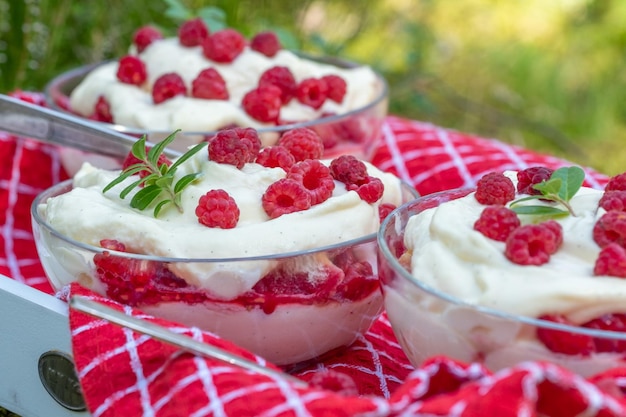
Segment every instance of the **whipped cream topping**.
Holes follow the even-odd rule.
[[[281,108],[281,120],[296,122],[314,120],[326,114],[342,114],[369,104],[382,93],[381,81],[369,67],[363,66],[346,69],[300,57],[287,50],[280,50],[272,59],[247,47],[232,63],[223,64],[214,62],[204,57],[201,46],[187,47],[181,46],[177,38],[169,38],[154,42],[138,55],[146,65],[148,80],[141,87],[120,82],[116,76],[118,62],[110,62],[96,68],[74,89],[70,97],[70,109],[87,118],[94,112],[95,104],[101,95],[108,100],[115,123],[153,131],[172,131],[176,129],[192,132],[213,131],[226,126],[235,125],[258,128],[271,126],[249,117],[240,105],[243,95],[256,87],[261,74],[273,66],[286,66],[291,70],[297,82],[307,78],[335,74],[343,77],[347,84],[346,95],[341,105],[327,99],[323,106],[316,110],[293,99]],[[230,96],[229,100],[215,100],[199,99],[188,96],[178,96],[157,105],[153,103],[151,92],[154,81],[163,74],[175,72],[182,77],[189,89],[192,82],[201,71],[210,67],[215,68],[225,80]],[[133,46],[130,52],[136,54]]]
[[[279,168],[267,168],[255,163],[248,163],[240,170],[233,166],[209,161],[206,147],[180,166],[176,174],[177,178],[193,172],[202,172],[200,179],[186,188],[182,194],[183,214],[179,213],[174,207],[165,208],[155,219],[151,210],[141,211],[129,207],[134,191],[123,200],[119,198],[119,192],[134,180],[128,179],[103,195],[102,190],[120,172],[98,169],[86,162],[74,178],[74,187],[70,192],[50,199],[38,208],[40,214],[57,231],[77,241],[98,246],[101,239],[115,239],[125,244],[129,252],[176,258],[225,258],[258,256],[307,250],[340,243],[375,233],[379,226],[378,206],[383,203],[400,204],[402,197],[401,184],[398,178],[366,163],[368,173],[381,179],[385,188],[384,196],[375,205],[364,202],[355,191],[347,191],[343,183],[336,182],[333,194],[328,200],[307,210],[283,215],[271,220],[262,208],[261,197],[270,184],[285,176],[285,171]],[[252,288],[259,279],[276,265],[277,260],[248,260],[237,262],[216,263],[186,262],[172,263],[171,267],[176,274],[191,284],[208,290],[219,298],[232,299]],[[210,189],[224,189],[234,198],[240,210],[239,222],[234,229],[209,228],[200,224],[194,212],[199,198]],[[321,254],[298,257],[298,262],[319,265]]]
[[[473,193],[461,198],[424,211],[410,218],[405,231],[405,245],[412,253],[411,264],[412,274],[429,287],[470,303],[514,314],[532,317],[556,313],[564,314],[575,323],[582,323],[606,313],[626,312],[626,280],[614,277],[593,275],[594,264],[600,250],[599,246],[593,241],[592,230],[596,221],[605,211],[597,206],[603,191],[583,187],[570,201],[576,215],[557,218],[563,229],[563,245],[551,258],[549,262],[540,266],[525,266],[512,263],[505,256],[505,244],[488,238],[473,229],[473,224],[485,207],[477,202]],[[530,216],[519,216],[523,224],[531,222]],[[509,173],[514,182],[515,176]]]

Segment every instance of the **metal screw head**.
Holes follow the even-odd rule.
[[[73,361],[69,355],[60,351],[49,351],[42,354],[39,359],[38,364],[39,377],[44,387],[54,400],[67,409],[74,411],[84,411],[86,407]]]

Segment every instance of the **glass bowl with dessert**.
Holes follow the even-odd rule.
[[[162,152],[174,139],[174,133],[154,147],[146,146],[145,138],[139,139],[119,170],[100,169],[86,162],[72,179],[54,186],[35,198],[31,212],[36,245],[46,274],[57,291],[74,281],[125,305],[134,306],[147,313],[215,333],[279,365],[298,363],[350,344],[369,327],[383,309],[377,271],[376,233],[382,217],[404,202],[414,198],[416,192],[396,177],[350,155],[323,160],[323,142],[315,131],[301,127],[285,133],[275,145],[262,148],[258,133],[252,128],[231,128],[222,130],[206,142],[195,145],[177,159],[169,160]]]
[[[169,146],[180,151],[213,135],[218,130],[228,127],[251,127],[256,129],[264,146],[274,144],[283,133],[297,127],[307,127],[316,131],[324,141],[325,157],[330,158],[342,154],[352,154],[364,160],[369,160],[381,135],[381,127],[388,108],[388,87],[384,78],[368,66],[332,57],[316,57],[284,49],[274,32],[260,32],[248,39],[231,27],[213,32],[197,17],[181,24],[176,36],[167,37],[159,30],[151,26],[140,27],[135,33],[127,54],[115,60],[86,66],[69,71],[54,78],[45,89],[48,105],[55,109],[65,111],[138,137],[147,134],[149,141],[156,143],[178,129],[177,139]]]
[[[528,360],[551,361],[586,376],[625,364],[626,342],[626,173],[613,177],[604,190],[582,186],[585,174],[579,167],[564,167],[554,170],[543,167],[531,167],[517,172],[490,173],[481,178],[474,189],[455,189],[421,197],[394,210],[384,221],[379,232],[379,272],[387,314],[399,341],[412,363],[418,367],[428,356],[447,355],[461,361],[482,363],[494,371]]]

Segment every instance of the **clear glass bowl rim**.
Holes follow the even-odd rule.
[[[380,93],[368,104],[345,113],[322,117],[314,120],[268,127],[254,128],[259,134],[270,133],[278,133],[297,128],[314,126],[335,123],[365,112],[375,107],[388,98],[389,88],[387,81],[379,72],[373,70],[380,85]],[[110,60],[86,65],[63,72],[52,79],[44,88],[44,94],[47,106],[55,110],[76,115],[59,106],[55,101],[60,96],[69,99],[63,90],[69,81],[77,83],[96,67],[115,61]],[[163,131],[149,130],[122,125],[95,121],[90,121],[98,125],[131,135],[140,136],[146,134],[154,134],[169,135],[172,131]],[[313,60],[338,66],[344,68],[353,68],[363,66],[354,62],[336,57],[319,56],[300,52],[295,52],[298,56]],[[182,135],[203,135],[207,136],[214,135],[217,131],[187,131],[178,132]]]
[[[75,240],[63,234],[50,225],[39,213],[37,209],[39,205],[50,197],[61,194],[70,189],[73,183],[73,179],[68,179],[50,187],[37,194],[31,205],[31,215],[38,226],[46,230],[52,235],[66,242],[71,245],[93,253],[101,253],[108,252],[116,256],[133,259],[164,262],[169,263],[222,263],[248,261],[271,260],[287,258],[313,254],[376,241],[376,233],[372,233],[361,237],[331,245],[299,251],[244,257],[218,258],[183,258],[169,257],[121,252],[109,249],[98,247]]]
[[[452,189],[421,196],[414,200],[407,202],[393,210],[382,222],[377,234],[378,248],[385,261],[389,263],[395,273],[420,290],[460,307],[466,307],[487,315],[507,320],[519,322],[537,327],[590,336],[596,338],[619,340],[626,340],[626,332],[619,332],[586,328],[552,322],[535,318],[507,313],[503,311],[467,302],[461,299],[440,291],[426,284],[415,277],[401,265],[391,251],[386,241],[385,230],[393,225],[400,216],[405,215],[411,216],[418,212],[410,208],[419,202],[440,198],[451,192],[459,191],[461,189]],[[473,189],[468,188],[471,192]]]

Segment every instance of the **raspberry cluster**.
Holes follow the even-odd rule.
[[[256,163],[265,167],[280,168],[285,171],[285,177],[269,185],[262,196],[261,204],[269,218],[276,218],[285,214],[306,210],[325,201],[332,196],[337,181],[343,183],[348,191],[355,191],[361,199],[370,204],[378,201],[383,196],[384,186],[380,179],[369,175],[365,164],[353,156],[344,155],[333,159],[328,166],[320,161],[324,150],[321,138],[316,132],[307,128],[296,128],[285,132],[276,145],[261,149],[261,142],[256,129],[235,127],[221,130],[208,140],[208,159],[217,163],[231,165],[241,170],[247,163]],[[199,199],[196,214],[200,223],[208,227],[231,228],[236,226],[239,216],[239,209],[234,199],[225,190],[211,190]],[[124,162],[124,168],[139,162],[131,153]],[[385,206],[380,209],[379,215],[383,218],[395,207]],[[170,160],[164,159],[158,163],[171,164]]]
[[[549,261],[550,255],[556,252],[562,244],[563,234],[560,224],[553,220],[537,224],[521,225],[516,213],[504,206],[508,201],[512,200],[510,187],[502,174],[489,174],[479,181],[475,199],[487,205],[474,225],[474,229],[491,239],[505,242],[505,256],[514,263],[525,265],[540,265]],[[626,278],[626,173],[611,177],[598,204],[598,208],[606,211],[595,223],[591,236],[601,249],[594,266],[593,275],[605,275],[622,278]],[[543,327],[538,327],[537,338],[551,351],[564,354],[586,356],[596,353],[611,352],[626,353],[626,342]],[[614,313],[598,317],[581,324],[572,323],[564,314],[544,314],[539,319],[555,323],[591,329],[626,332],[626,314]],[[531,195],[541,194],[532,186],[550,178],[553,170],[542,167],[532,167],[517,173],[517,193]]]
[[[304,105],[318,109],[328,100],[340,103],[344,100],[347,86],[346,82],[342,77],[335,75],[308,78],[298,81],[287,67],[275,66],[266,70],[259,79],[257,85],[243,96],[241,106],[249,116],[261,122],[279,124],[281,108],[294,99]],[[282,48],[280,41],[274,32],[262,32],[257,34],[248,42],[241,33],[231,28],[211,32],[202,19],[194,18],[185,22],[179,27],[178,36],[180,45],[188,48],[199,47],[207,59],[220,65],[232,63],[247,47],[268,57],[274,57]],[[219,100],[227,100],[230,96],[225,80],[216,67],[209,67],[202,70],[188,87],[179,74],[171,73],[163,74],[155,80],[151,90],[154,103],[158,104],[178,96],[189,96],[200,99]],[[137,53],[124,56],[119,62],[117,76],[121,82],[139,86],[144,86],[149,77],[144,63],[139,55],[154,42],[163,39],[162,33],[154,26],[146,26],[137,30],[132,38]],[[104,96],[100,96],[100,107],[90,118],[111,123],[109,104]]]
[[[594,275],[608,275],[622,278],[626,278],[626,173],[622,173],[611,178],[607,184],[602,197],[599,202],[599,207],[607,211],[597,220],[592,232],[594,241],[600,246],[601,250],[594,266]]]
[[[515,199],[516,193],[516,188],[511,180],[502,173],[487,173],[478,182],[475,197],[478,202],[487,206],[474,224],[474,229],[491,239],[505,243],[504,255],[512,262],[521,265],[541,265],[546,263],[550,260],[550,256],[556,252],[561,245],[563,238],[560,224],[552,220],[542,222],[538,224],[522,225],[516,213],[504,205]],[[518,181],[521,177],[522,185],[518,184],[517,191],[527,194],[535,192],[532,186],[548,178],[545,173],[552,173],[539,167],[532,167],[518,172]]]

